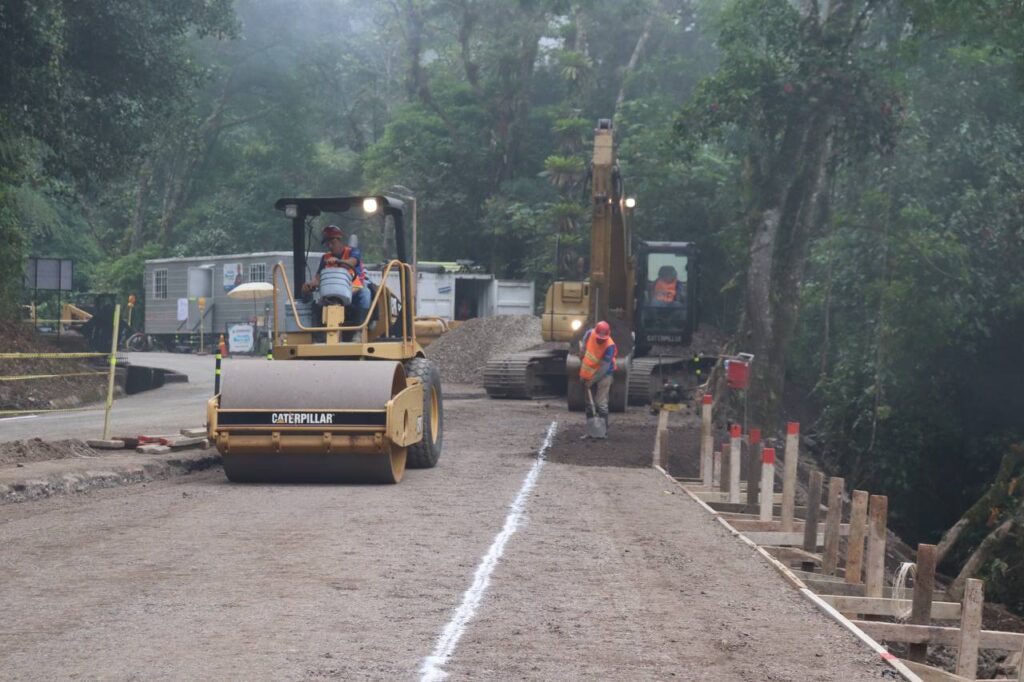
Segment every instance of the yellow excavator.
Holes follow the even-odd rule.
[[[273,362],[237,362],[224,374],[220,391],[207,403],[208,435],[221,453],[227,479],[236,482],[400,482],[406,468],[432,468],[437,462],[443,446],[443,397],[439,370],[424,354],[416,335],[413,271],[405,257],[403,202],[387,195],[316,198],[282,198],[274,206],[291,219],[293,250],[291,282],[282,263],[274,267]],[[343,289],[328,296],[322,281],[318,303],[296,298],[306,280],[307,260],[306,232],[308,221],[324,213],[343,214],[350,211],[393,218],[398,257],[384,265],[380,284],[374,287],[369,313],[360,320]]]
[[[578,342],[584,332],[600,320],[607,320],[618,349],[619,361],[609,399],[609,410],[622,413],[628,404],[649,405],[658,395],[666,378],[691,386],[718,358],[688,352],[697,321],[698,252],[694,244],[685,242],[640,242],[634,255],[627,218],[634,201],[626,195],[615,152],[613,128],[610,119],[600,119],[595,132],[591,169],[591,215],[589,276],[585,280],[557,280],[547,289],[542,320],[542,339],[547,342],[567,342],[567,347],[542,350],[529,350],[492,359],[484,368],[484,385],[489,397],[520,399],[565,394],[570,411],[582,411],[585,407],[585,390],[579,379]],[[670,300],[658,300],[655,295],[658,279],[672,280]]]

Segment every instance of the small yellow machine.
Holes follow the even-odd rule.
[[[221,453],[226,474],[231,481],[344,482],[398,483],[407,468],[433,468],[441,453],[443,441],[443,400],[439,370],[425,356],[416,336],[414,286],[411,267],[406,263],[402,201],[384,196],[317,198],[284,198],[274,204],[292,221],[293,253],[292,284],[282,264],[274,266],[273,362],[240,362],[222,377],[222,390],[208,402],[208,434]],[[348,324],[357,310],[329,297],[321,298],[317,322],[310,319],[311,305],[295,298],[306,280],[306,232],[309,221],[324,213],[344,213],[352,209],[393,218],[398,257],[385,265],[380,284],[374,288],[369,314]]]

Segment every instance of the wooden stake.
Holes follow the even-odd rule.
[[[863,582],[863,568],[864,546],[867,527],[867,516],[869,496],[868,492],[860,490],[854,490],[852,496],[850,530],[847,542],[846,564],[844,576],[845,582],[852,584],[859,584]]]
[[[729,496],[729,502],[736,503],[740,503],[740,469],[741,427],[737,424],[733,424],[730,430],[730,465],[729,470],[730,479]]]
[[[784,455],[783,490],[783,498],[781,512],[782,528],[787,531],[792,531],[795,505],[795,495],[797,476],[799,429],[799,424],[795,422],[788,422],[787,427],[787,434]]]
[[[722,466],[720,480],[721,491],[727,493],[731,491],[731,462],[730,445],[728,441],[722,444]]]
[[[663,409],[659,413],[653,457],[653,463],[666,469],[665,462],[667,462],[667,457],[664,451],[665,447],[667,428],[669,412]]]
[[[936,546],[929,544],[919,544],[917,550],[911,617],[909,621],[911,624],[926,625],[930,624],[932,612],[932,597],[934,589],[936,562]],[[912,661],[924,663],[926,660],[928,647],[927,643],[909,645],[907,658]]]
[[[762,463],[761,446],[761,430],[758,428],[750,428],[748,440],[747,473],[747,505],[752,509],[757,508],[758,502],[758,493],[760,485]]]
[[[722,453],[719,451],[713,451],[712,472],[712,486],[721,489],[722,483]]]
[[[713,399],[710,394],[705,394],[702,399],[700,457],[700,468],[703,485],[709,489],[713,484],[713,471],[712,452],[713,448],[712,431],[712,415]]]
[[[811,471],[808,492],[807,510],[804,528],[804,538],[803,549],[814,554],[817,550],[818,523],[823,483],[823,474],[819,471]]]
[[[825,539],[822,566],[822,572],[827,575],[834,575],[838,566],[838,552],[843,503],[844,479],[839,477],[831,477],[829,482],[828,505],[825,528]]]
[[[866,587],[865,596],[874,597],[882,597],[884,583],[887,510],[887,497],[880,495],[871,495],[869,502],[869,519],[867,553],[866,570]]]
[[[983,581],[976,579],[968,579],[966,587],[962,607],[957,660],[955,671],[957,675],[972,680],[976,679],[979,642],[979,636],[982,620],[983,594]]]
[[[775,448],[764,448],[762,454],[762,465],[761,490],[759,516],[760,521],[772,521],[774,482],[775,456]]]

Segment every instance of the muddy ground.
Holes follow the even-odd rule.
[[[779,579],[775,572],[642,460],[649,462],[654,418],[641,412],[611,419],[622,442],[592,447],[573,438],[581,418],[540,402],[498,402],[469,396],[447,403],[445,451],[437,469],[410,472],[399,486],[229,485],[219,472],[4,507],[0,512],[3,625],[0,629],[0,666],[11,679],[138,679],[415,680],[474,579],[474,573],[502,528],[551,422],[558,421],[556,440],[525,503],[525,513],[444,667],[451,680],[702,680],[797,681],[882,679],[887,671],[878,658]]]

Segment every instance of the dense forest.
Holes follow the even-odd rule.
[[[613,118],[638,238],[697,241],[704,254],[701,302],[704,320],[734,335],[731,349],[754,352],[755,418],[777,424],[793,395],[814,406],[824,465],[859,486],[890,494],[893,524],[909,542],[940,540],[945,570],[955,575],[978,546],[986,549],[972,567],[989,580],[988,594],[1024,613],[1024,448],[1024,373],[1019,355],[1024,318],[1024,0],[472,0],[308,0],[142,0],[83,3],[66,0],[3,0],[0,6],[0,306],[9,317],[22,296],[20,274],[26,255],[74,257],[77,288],[140,294],[145,258],[285,248],[288,236],[271,205],[279,195],[381,192],[399,184],[417,195],[421,259],[470,259],[503,276],[535,279],[540,291],[555,274],[555,243],[583,245],[588,212],[581,198],[595,119]],[[371,258],[382,256],[383,234],[364,234],[361,242]]]

